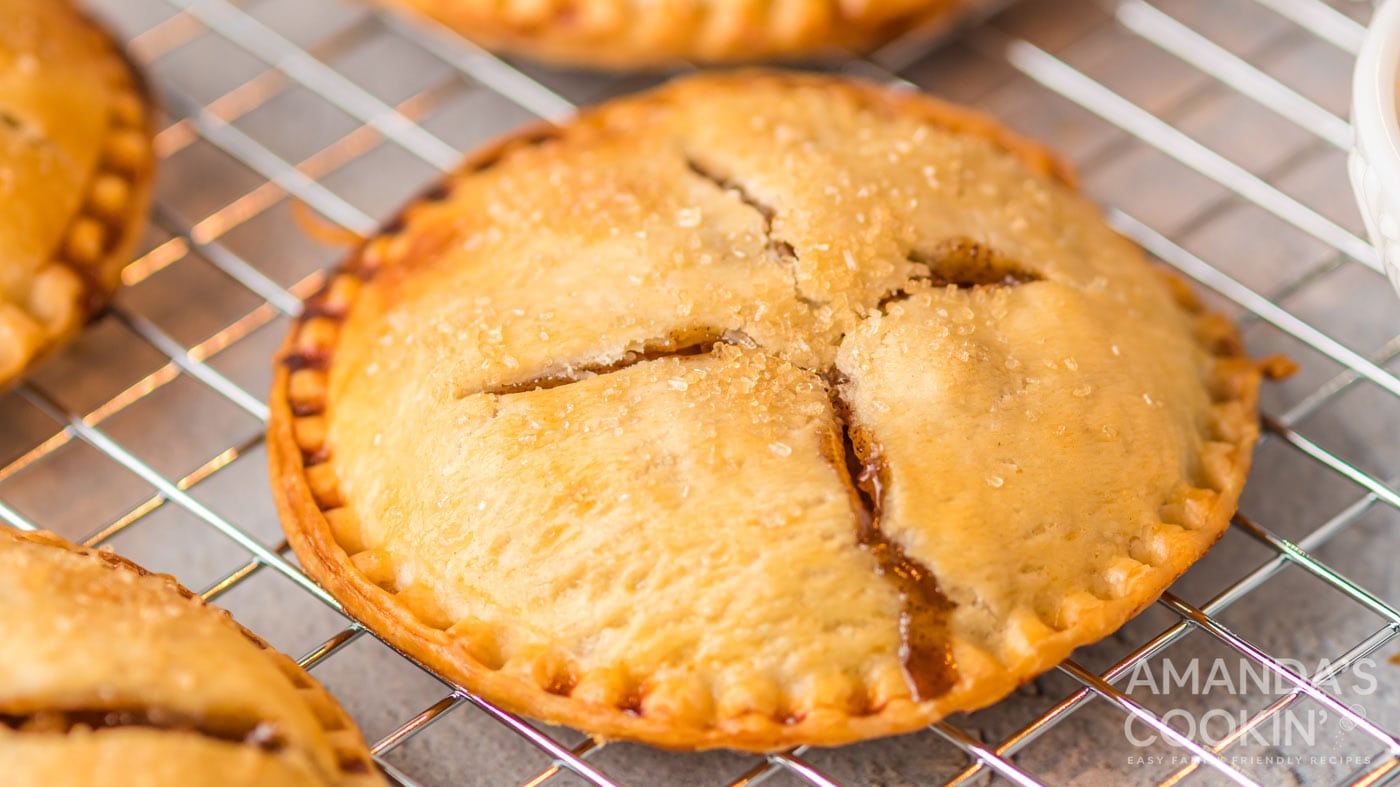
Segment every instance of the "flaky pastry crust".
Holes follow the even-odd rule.
[[[226,612],[206,604],[168,576],[151,574],[111,552],[83,549],[48,533],[24,533],[0,526],[0,655],[7,667],[0,674],[0,755],[7,784],[55,787],[140,783],[146,785],[315,785],[361,787],[384,784],[352,719],[316,681],[291,660],[236,623]]]
[[[989,4],[984,0],[784,0],[775,3],[764,0],[657,0],[648,3],[629,0],[510,0],[374,0],[382,5],[406,9],[430,17],[488,49],[525,55],[556,64],[602,69],[628,69],[672,66],[684,63],[746,63],[862,52],[913,30],[932,35],[956,22],[959,12]]]
[[[0,0],[0,139],[0,265],[0,390],[68,340],[107,302],[139,236],[148,205],[153,167],[154,107],[140,75],[106,33],[80,13],[70,0]]]
[[[305,569],[373,630],[443,675],[512,710],[593,733],[683,749],[832,745],[917,729],[956,711],[979,709],[1119,626],[1151,602],[1222,534],[1235,508],[1256,439],[1257,371],[1227,320],[1203,312],[1186,285],[1154,268],[1073,189],[1070,172],[1049,153],[982,116],[923,96],[825,77],[742,71],[693,77],[585,112],[563,127],[531,129],[481,151],[354,254],[309,303],[278,358],[269,431],[271,478],[286,532]]]

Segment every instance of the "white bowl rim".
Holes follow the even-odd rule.
[[[1400,109],[1397,105],[1397,93],[1400,89],[1400,0],[1387,0],[1375,14],[1357,60],[1353,88],[1353,121],[1354,133],[1371,166],[1376,168],[1384,183],[1400,184]]]

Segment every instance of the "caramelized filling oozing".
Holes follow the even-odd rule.
[[[957,669],[953,658],[948,618],[955,605],[940,591],[936,578],[928,567],[906,553],[901,545],[887,536],[880,527],[884,486],[884,467],[867,434],[853,425],[848,406],[837,393],[840,378],[830,384],[837,417],[842,422],[846,470],[853,486],[859,520],[858,543],[877,560],[880,575],[893,584],[900,594],[903,605],[900,618],[901,662],[915,701],[928,700],[946,693],[957,682]]]
[[[225,719],[197,719],[178,713],[156,709],[70,709],[66,710],[43,710],[21,715],[0,713],[0,726],[19,733],[65,735],[77,730],[102,730],[134,727],[165,731],[193,733],[202,737],[229,743],[251,746],[274,755],[287,747],[287,742],[274,723],[265,721]]]

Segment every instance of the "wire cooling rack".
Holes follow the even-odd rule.
[[[1400,627],[1400,576],[1393,569],[1400,540],[1400,313],[1353,209],[1343,169],[1349,72],[1371,5],[1317,0],[1025,0],[941,48],[906,40],[838,68],[861,76],[906,83],[983,108],[1067,153],[1118,229],[1204,286],[1213,306],[1240,319],[1253,353],[1287,352],[1302,371],[1264,392],[1265,433],[1240,513],[1225,540],[1142,617],[989,709],[943,722],[923,733],[832,750],[800,750],[760,758],[730,753],[670,754],[631,744],[597,745],[575,731],[529,723],[430,675],[368,636],[295,566],[268,500],[261,434],[271,354],[300,305],[341,251],[310,241],[294,220],[297,202],[330,222],[363,234],[468,149],[535,116],[558,120],[580,105],[645,86],[656,78],[569,74],[501,60],[438,30],[331,0],[94,0],[157,79],[170,120],[157,139],[164,168],[145,252],[124,271],[125,291],[79,342],[0,401],[0,521],[113,548],[214,598],[274,644],[295,654],[355,713],[385,771],[404,784],[967,784],[999,779],[1013,783],[1385,783],[1400,774],[1400,668],[1384,660]]]

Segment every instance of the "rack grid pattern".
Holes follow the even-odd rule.
[[[909,738],[887,768],[867,756],[863,773],[843,767],[843,751],[789,751],[764,757],[675,755],[655,772],[640,747],[621,749],[520,719],[456,686],[422,677],[430,700],[370,737],[380,766],[403,785],[498,779],[480,757],[517,758],[523,784],[805,784],[1004,781],[1026,786],[1065,776],[1036,771],[1021,754],[1074,718],[1105,713],[1111,728],[1130,716],[1182,755],[1154,771],[1104,759],[1096,778],[1174,784],[1190,779],[1247,785],[1319,777],[1296,764],[1281,771],[1233,756],[1280,716],[1310,703],[1340,722],[1357,757],[1325,777],[1346,784],[1381,784],[1400,775],[1398,720],[1349,706],[1336,681],[1388,646],[1400,631],[1395,589],[1352,580],[1318,553],[1371,517],[1396,523],[1400,420],[1400,323],[1371,246],[1359,234],[1338,161],[1349,144],[1344,80],[1371,8],[1362,2],[1309,0],[1027,0],[975,27],[944,49],[911,38],[837,68],[974,102],[1066,150],[1117,228],[1209,290],[1212,304],[1241,319],[1254,352],[1284,350],[1302,362],[1303,374],[1267,393],[1259,467],[1223,551],[1255,548],[1252,570],[1232,572],[1199,601],[1194,570],[1111,645],[1092,649],[1005,703],[1022,713],[995,735],[961,715]],[[372,638],[297,568],[271,517],[258,478],[266,376],[257,370],[338,251],[300,240],[292,216],[313,214],[324,235],[369,233],[394,204],[454,164],[462,151],[531,117],[560,120],[578,105],[646,85],[655,78],[569,75],[505,61],[432,27],[326,0],[102,0],[95,4],[129,36],[132,55],[153,67],[170,121],[158,137],[164,176],[146,252],[124,271],[125,292],[78,345],[0,401],[0,522],[24,529],[46,527],[90,545],[165,545],[158,564],[222,603],[269,572],[286,580],[262,612],[287,621],[309,609],[329,612],[333,631],[300,659],[320,677],[336,655]],[[1222,740],[1183,731],[1124,681],[1139,666],[1175,652],[1221,652],[1272,673],[1286,689],[1250,710]],[[1288,571],[1310,577],[1340,616],[1361,615],[1361,636],[1326,653],[1327,667],[1309,675],[1226,616]],[[511,733],[485,747],[408,746],[417,735],[469,713]],[[363,673],[351,682],[370,705],[379,686]],[[1298,515],[1285,491],[1298,488],[1317,505]],[[219,279],[219,297],[187,294],[212,278]],[[1394,527],[1367,543],[1396,546]],[[940,764],[911,773],[923,752]],[[237,561],[200,558],[233,548]],[[1263,272],[1251,253],[1277,261]],[[35,501],[58,494],[62,508]]]

